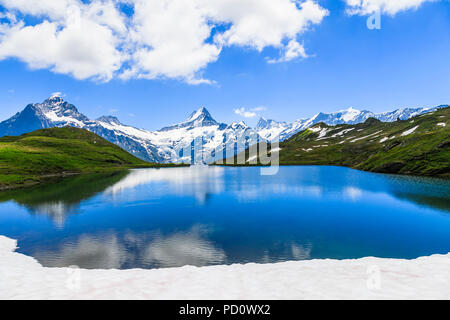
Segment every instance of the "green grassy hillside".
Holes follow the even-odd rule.
[[[148,163],[133,156],[119,147],[88,131],[71,127],[55,128],[40,130],[20,136],[0,138],[0,189],[4,189],[38,183],[47,178],[57,176],[65,176],[75,174],[114,171],[131,168],[156,167],[161,167],[162,165]]]
[[[328,165],[345,166],[372,172],[430,176],[450,177],[450,108],[445,108],[434,112],[415,117],[409,120],[390,123],[383,123],[375,119],[369,119],[364,123],[356,125],[343,125],[331,126],[321,123],[299,133],[288,140],[280,144],[280,165]]]

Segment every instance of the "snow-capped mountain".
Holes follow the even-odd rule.
[[[95,133],[140,158],[148,161],[161,163],[182,162],[208,163],[234,155],[251,145],[261,141],[283,141],[295,134],[320,122],[330,125],[343,124],[354,124],[363,122],[370,117],[374,117],[382,121],[394,121],[398,118],[404,120],[423,113],[430,112],[438,108],[407,108],[379,114],[375,114],[369,111],[359,111],[353,108],[329,114],[320,113],[309,119],[301,119],[290,123],[261,119],[254,130],[242,122],[235,122],[229,125],[217,122],[211,115],[206,108],[201,108],[194,112],[183,122],[154,131],[145,130],[122,124],[118,118],[111,116],[103,116],[93,121],[79,112],[75,106],[65,101],[58,95],[54,95],[40,104],[30,104],[22,111],[0,124],[0,136],[10,135],[18,135],[40,129],[54,127],[72,126],[85,129]]]
[[[23,111],[18,113],[11,118],[1,123],[0,124],[0,136],[11,135],[9,136],[19,135],[39,129],[53,127],[62,124],[79,127],[83,126],[85,122],[90,120],[78,112],[74,106],[64,101],[61,97],[54,95],[40,104],[28,104]]]
[[[250,145],[262,140],[254,130],[242,122],[229,125],[218,123],[205,108],[201,108],[191,114],[187,120],[181,123],[170,126],[157,131],[148,131],[123,124],[116,117],[104,116],[94,120],[89,119],[78,111],[75,106],[66,102],[58,95],[54,95],[40,104],[30,104],[21,112],[0,124],[0,136],[11,135],[18,135],[40,129],[54,127],[72,126],[85,129],[95,133],[109,141],[116,144],[138,157],[147,161],[163,163],[170,162],[184,162],[207,163],[228,157],[242,151]]]
[[[415,116],[434,111],[445,106],[444,105],[433,108],[404,108],[378,114],[365,110],[361,111],[351,108],[333,113],[319,113],[312,117],[307,119],[300,119],[291,123],[283,122],[278,122],[274,120],[268,120],[261,118],[256,128],[256,130],[261,137],[269,141],[274,141],[278,140],[283,141],[289,138],[297,133],[310,127],[318,123],[322,122],[328,125],[351,124],[356,124],[365,122],[367,119],[372,117],[384,122],[392,122],[398,119],[405,120]]]
[[[230,125],[219,123],[213,119],[209,112],[205,108],[201,108],[191,114],[186,121],[154,131],[149,131],[128,126],[121,124],[117,119],[103,118],[97,119],[96,124],[112,132],[117,136],[126,136],[136,141],[147,149],[153,155],[153,159],[158,162],[184,162],[207,163],[223,158],[225,150],[231,153],[243,151],[246,146],[244,142],[241,146],[240,141],[245,141],[245,137],[248,137],[248,144],[256,143],[261,140],[255,131],[243,123],[234,123]],[[89,127],[88,129],[104,137],[101,132],[93,129]],[[105,137],[107,139],[111,142],[111,137]],[[133,150],[126,149],[132,152]]]
[[[197,127],[201,127],[218,126],[216,125],[222,126],[222,128],[226,127],[226,124],[220,124],[216,121],[213,118],[206,108],[202,107],[191,114],[187,120],[179,124],[163,128],[158,131],[163,132],[170,131],[179,129]]]
[[[274,120],[268,120],[264,118],[261,118],[256,126],[256,130],[259,135],[264,139],[268,141],[283,141],[287,139],[307,127],[304,120],[299,120],[291,123],[283,122],[278,122]]]

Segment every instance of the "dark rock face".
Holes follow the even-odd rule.
[[[450,148],[450,141],[446,141],[442,143],[437,146],[438,149]]]
[[[400,172],[400,170],[406,165],[402,162],[394,162],[390,163],[387,163],[380,166],[375,169],[374,168],[374,172],[391,174],[395,174]]]
[[[380,123],[381,121],[375,118],[371,117],[369,118],[363,123],[364,127],[367,127]]]
[[[52,126],[50,121],[44,117],[41,110],[34,105],[28,105],[23,111],[18,113],[11,118],[7,120],[0,123],[0,136],[15,136],[19,135],[40,129],[48,128]]]

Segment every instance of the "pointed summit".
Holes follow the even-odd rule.
[[[205,120],[211,120],[215,122],[208,110],[204,107],[202,107],[198,109],[199,110],[193,112],[189,117],[186,122],[188,122],[195,121],[200,119]]]
[[[188,119],[186,120],[187,122],[196,120],[198,118],[203,116],[207,117],[211,117],[211,115],[208,110],[207,111],[205,107],[201,107],[196,111],[192,112]]]
[[[267,119],[263,117],[261,117],[256,127],[257,130],[262,130],[266,129],[277,128],[287,124],[284,122],[279,122],[271,119]]]
[[[78,110],[74,105],[67,102],[62,98],[62,94],[58,93],[54,93],[52,96],[47,99],[43,103],[32,105],[36,108],[39,109],[43,116],[50,121],[56,123],[65,123],[76,126],[81,127],[83,122],[89,121],[89,119],[78,111]]]
[[[267,118],[266,120],[264,117],[261,117],[256,127],[257,130],[261,130],[267,128],[268,124]]]
[[[359,112],[357,113],[361,112],[361,111],[352,107],[350,107],[349,108],[339,111],[339,112],[343,113],[345,112],[350,113],[354,112],[352,113]]]
[[[75,106],[74,106],[70,104],[64,100],[61,93],[55,93],[41,103],[36,104],[34,105],[43,110],[68,109],[76,110]]]
[[[50,97],[43,102],[43,104],[52,104],[52,105],[56,104],[60,104],[64,102],[63,98],[61,93],[57,92],[58,93],[53,93]]]
[[[244,121],[239,121],[241,122],[234,122],[230,124],[227,128],[228,129],[237,130],[246,130],[250,128]]]
[[[60,94],[54,94],[42,103],[32,104],[27,105],[24,110],[18,113],[11,118],[0,123],[0,136],[9,135],[18,135],[40,129],[46,128],[66,126],[82,127],[90,120],[78,111],[75,106],[63,100]]]
[[[193,112],[185,123],[189,126],[198,127],[202,127],[218,125],[219,123],[214,119],[206,108],[202,107],[197,110],[197,111]]]
[[[160,131],[169,131],[174,129],[189,128],[201,127],[216,126],[220,125],[211,115],[207,109],[202,107],[192,113],[187,120],[181,123],[161,129]]]

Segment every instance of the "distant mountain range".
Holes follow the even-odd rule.
[[[354,124],[339,124],[331,126],[321,122],[314,125],[300,132],[276,146],[280,165],[313,165],[344,166],[371,172],[397,174],[427,176],[436,176],[450,178],[450,106],[429,113],[418,115],[406,120],[391,122],[382,122],[372,117],[362,123]],[[247,149],[242,155],[227,159],[226,163],[230,165],[250,166],[261,164],[263,160]]]
[[[65,101],[57,94],[39,104],[30,104],[22,111],[7,120],[0,123],[0,136],[14,136],[45,128],[72,126],[88,130],[121,147],[137,157],[147,161],[159,163],[184,162],[209,163],[224,157],[224,150],[230,150],[236,154],[244,150],[249,145],[262,141],[286,140],[297,133],[318,123],[323,122],[329,125],[362,123],[372,116],[384,122],[390,122],[399,119],[404,120],[414,116],[433,111],[443,106],[432,108],[406,108],[379,114],[375,114],[369,111],[359,111],[352,108],[334,113],[328,114],[320,113],[309,119],[301,119],[290,123],[261,119],[256,128],[251,128],[243,122],[235,122],[229,125],[217,122],[205,108],[201,108],[191,114],[186,121],[154,131],[148,131],[123,124],[114,116],[104,116],[92,121],[80,112],[75,106]],[[203,150],[198,155],[190,150]],[[239,144],[235,141],[246,141]]]
[[[365,110],[361,111],[351,108],[333,113],[319,113],[312,117],[295,121],[291,123],[283,122],[279,122],[272,120],[268,120],[261,118],[255,130],[262,138],[271,141],[283,141],[304,130],[321,122],[328,125],[351,124],[355,124],[364,123],[367,119],[372,118],[378,119],[382,122],[393,122],[398,119],[403,120],[407,120],[413,117],[426,113],[434,111],[441,108],[448,107],[448,105],[442,105],[434,108],[404,108],[395,110],[390,112],[378,113],[378,114]]]

